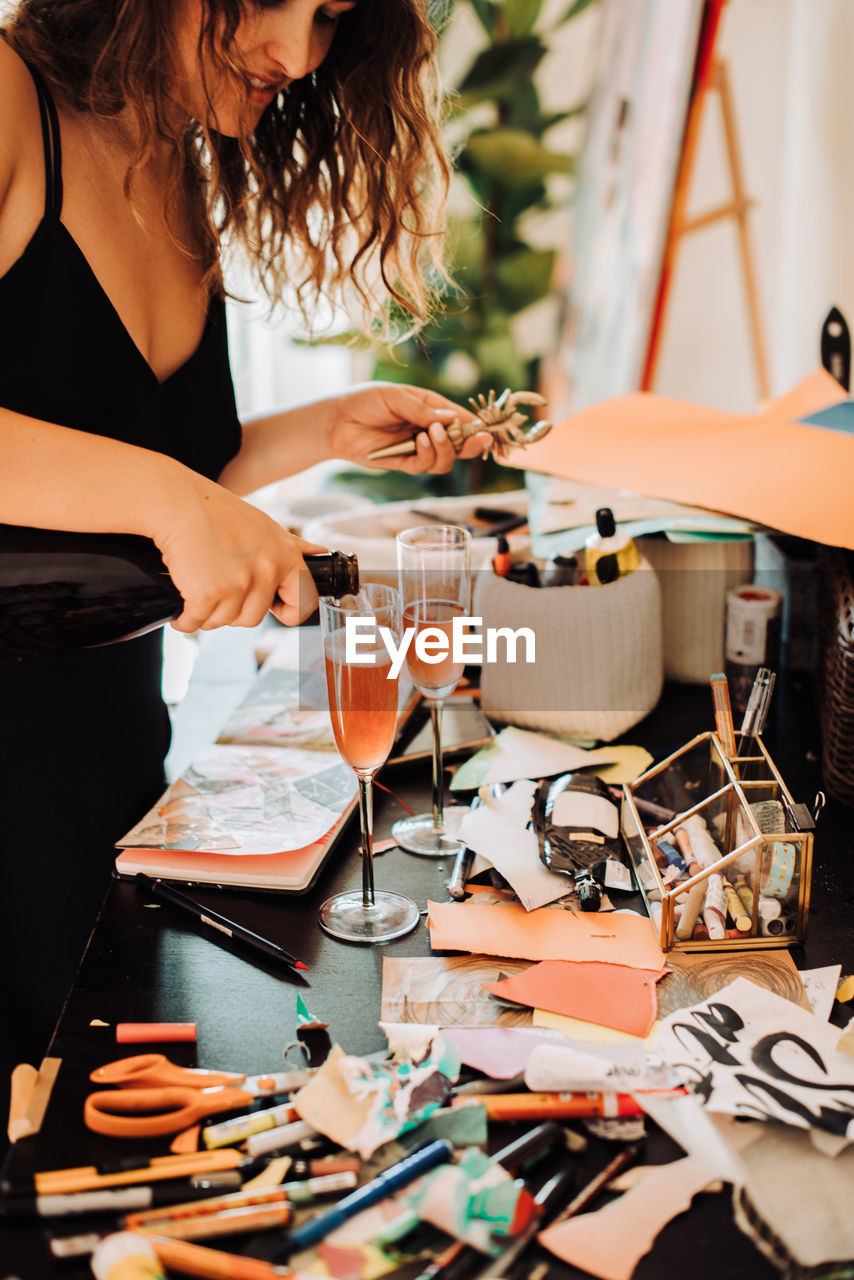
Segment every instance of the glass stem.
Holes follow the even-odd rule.
[[[359,807],[362,843],[362,858],[363,908],[367,910],[375,905],[373,868],[373,852],[372,777],[358,774],[359,790]]]
[[[432,763],[433,799],[432,805],[434,830],[438,832],[443,830],[443,818],[444,796],[442,742],[441,738],[442,716],[442,710],[443,704],[441,700],[430,701],[430,711],[432,726],[432,736],[433,742]]]

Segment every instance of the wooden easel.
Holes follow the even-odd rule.
[[[685,139],[673,203],[656,304],[641,384],[642,390],[652,390],[668,293],[678,247],[682,237],[726,218],[735,219],[759,397],[764,401],[770,394],[766,353],[760,310],[748,216],[752,203],[745,190],[733,101],[727,67],[722,59],[710,59],[708,71],[699,82],[686,124]],[[702,214],[689,218],[685,213],[696,154],[703,108],[710,90],[716,91],[720,105],[732,192],[730,200]]]

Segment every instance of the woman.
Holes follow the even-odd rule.
[[[417,324],[430,304],[422,272],[436,268],[440,204],[447,171],[435,123],[434,42],[418,0],[19,0],[0,43],[0,522],[52,528],[136,533],[154,539],[186,604],[174,625],[182,631],[259,623],[269,607],[287,624],[307,616],[315,601],[298,595],[302,545],[239,496],[330,456],[363,463],[371,449],[418,431],[417,454],[401,470],[446,472],[455,458],[442,426],[457,410],[441,397],[417,389],[378,384],[249,423],[240,433],[228,364],[220,266],[222,244],[247,257],[273,299],[288,291],[306,311],[319,293],[344,287],[367,314],[387,295]],[[159,795],[169,729],[159,692],[161,639],[155,634],[112,647],[0,670],[3,717],[3,1026],[8,1064],[40,1056],[107,885],[115,842]],[[489,441],[480,434],[464,450],[471,457]]]

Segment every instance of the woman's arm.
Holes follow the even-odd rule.
[[[458,456],[446,436],[445,427],[456,417],[470,419],[472,415],[435,392],[401,384],[377,382],[353,387],[339,395],[245,422],[240,453],[227,465],[219,480],[234,493],[245,494],[325,460],[336,458],[378,468],[390,467],[413,474],[428,472],[439,474],[449,471],[458,457],[474,458],[493,442],[489,433],[482,432],[468,440]],[[367,458],[372,450],[410,438],[416,434],[416,454],[372,463]]]
[[[186,605],[174,626],[184,632],[227,625],[253,626],[260,622],[278,595],[281,601],[273,610],[281,621],[292,624],[309,616],[317,601],[300,552],[309,549],[255,507],[168,456],[119,441],[48,423],[0,408],[0,522],[54,529],[140,534],[154,540]]]

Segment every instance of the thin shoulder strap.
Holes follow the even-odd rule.
[[[41,74],[33,67],[27,64],[37,90],[43,141],[45,169],[45,214],[60,215],[63,197],[61,155],[61,139],[59,122],[53,98]]]

